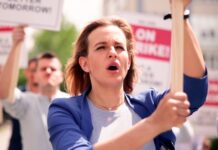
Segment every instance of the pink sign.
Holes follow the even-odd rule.
[[[165,61],[169,62],[170,58],[170,44],[171,34],[170,30],[157,28],[143,26],[137,25],[132,25],[133,31],[135,37],[136,43],[137,56],[140,57],[148,58],[149,59],[153,59],[161,61]]]

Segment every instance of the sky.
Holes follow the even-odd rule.
[[[88,22],[99,17],[101,17],[101,12],[102,6],[101,8],[102,0],[64,0],[63,12],[66,17],[79,28],[81,28]]]

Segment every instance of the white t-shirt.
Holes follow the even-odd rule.
[[[23,150],[52,150],[52,147],[50,142],[49,141],[49,136],[47,126],[47,118],[48,108],[50,104],[50,102],[48,98],[31,92],[21,92],[17,89],[15,96],[15,103],[11,104],[7,102],[7,100],[3,101],[3,104],[5,109],[10,115],[19,120],[21,129],[21,134],[22,140]],[[69,95],[63,92],[59,91],[58,91],[54,98],[69,97]]]
[[[89,100],[88,101],[92,118],[93,129],[90,141],[92,144],[109,139],[125,131],[142,119],[131,109],[131,107],[130,109],[126,103],[122,104],[117,110],[111,111],[101,109],[97,107]],[[141,148],[140,150],[155,150],[154,140],[150,141]]]

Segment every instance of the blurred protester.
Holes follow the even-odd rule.
[[[196,137],[193,144],[193,150],[211,150],[212,146],[211,144],[211,140],[207,137],[203,136],[198,136],[200,137]]]
[[[202,150],[211,150],[211,140],[209,138],[205,137],[203,140],[202,145]]]
[[[14,95],[14,99],[9,99],[10,95],[10,87],[11,79],[13,75],[9,73],[14,69],[18,69],[11,62],[13,57],[17,57],[13,55],[17,49],[17,47],[24,39],[25,32],[24,31],[24,26],[19,26],[14,29],[13,35],[13,45],[6,63],[4,68],[2,74],[0,81],[0,98],[7,113],[16,118],[20,121],[22,142],[24,150],[48,150],[52,149],[49,139],[47,128],[47,124],[46,120],[48,109],[50,103],[53,98],[66,97],[70,96],[67,93],[60,91],[60,85],[63,80],[62,66],[60,61],[54,54],[50,53],[45,53],[41,54],[38,58],[36,70],[35,74],[36,80],[38,84],[38,94],[30,92],[22,92],[18,89],[11,89],[15,90]]]
[[[24,85],[19,86],[19,89],[24,92],[26,91],[30,91],[34,93],[38,93],[38,84],[34,76],[35,76],[36,69],[37,63],[37,59],[38,58],[34,57],[28,60],[28,65],[26,69],[25,67],[24,73],[26,80],[26,84]]]
[[[37,61],[37,57],[36,59],[35,57],[28,60],[28,65],[26,69],[25,68],[24,73],[26,80],[26,84],[24,85],[19,86],[19,89],[24,92],[27,91],[34,92],[32,93],[37,93],[38,91],[38,86],[37,81],[36,83],[34,76],[35,76]],[[22,150],[22,139],[20,133],[20,125],[18,120],[12,117],[11,116],[12,126],[12,135],[10,140],[9,149],[10,150]]]
[[[8,150],[22,150],[22,141],[20,133],[20,125],[18,120],[12,117],[5,112],[3,107],[1,103],[0,104],[0,123],[4,123],[5,120],[10,120],[12,125],[10,141],[9,142]],[[1,66],[0,64],[0,75],[1,75],[3,68],[2,64]],[[7,118],[5,119],[3,118]]]
[[[176,139],[175,149],[178,150],[193,150],[193,146],[194,134],[194,130],[189,120],[187,120],[182,126],[178,127],[174,127],[173,130],[173,131],[175,135],[177,140]]]
[[[38,58],[34,57],[30,59],[29,58],[27,68],[25,68],[24,73],[26,80],[26,84],[24,85],[19,86],[19,89],[23,92],[30,91],[28,92],[38,93],[38,83],[36,82],[35,75],[37,63],[37,59]],[[12,117],[11,116],[12,126],[12,133],[9,146],[9,150],[22,150],[22,140],[20,132],[20,124],[18,120]]]

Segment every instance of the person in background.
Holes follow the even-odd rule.
[[[192,149],[195,150],[207,150],[216,149],[214,148],[216,147],[212,148],[212,144],[211,139],[207,138],[209,137],[203,136],[199,136],[194,139],[194,140]]]
[[[34,57],[28,60],[28,65],[26,69],[25,67],[24,73],[26,80],[26,84],[24,85],[19,86],[19,89],[24,92],[26,91],[30,91],[34,93],[38,93],[38,84],[34,76],[35,76],[36,69],[37,63],[37,57]]]
[[[4,68],[2,74],[0,81],[0,99],[7,113],[19,120],[21,128],[21,134],[22,140],[23,150],[48,150],[52,149],[51,145],[49,141],[49,136],[47,130],[47,124],[46,120],[48,109],[49,104],[54,98],[63,97],[70,97],[67,93],[60,91],[60,85],[63,80],[62,66],[60,61],[54,54],[46,52],[47,53],[43,53],[38,57],[36,70],[35,75],[36,80],[38,84],[38,92],[37,94],[30,92],[22,92],[18,89],[16,89],[14,94],[14,99],[9,99],[9,92],[10,88],[7,83],[10,83],[13,75],[10,74],[11,70],[15,69],[19,69],[9,62],[11,62],[18,45],[24,40],[24,36],[25,34],[24,30],[24,26],[17,26],[13,33],[13,46],[11,50],[8,58]]]
[[[36,82],[35,75],[37,63],[37,59],[38,58],[34,57],[28,60],[28,65],[26,69],[25,67],[24,73],[26,80],[26,84],[18,87],[22,92],[29,92],[38,93],[38,83]],[[18,120],[12,117],[11,116],[12,126],[12,133],[9,146],[9,150],[22,150],[22,139],[20,133],[20,124]]]
[[[101,150],[116,150],[120,149],[125,150],[146,150],[175,149],[175,136],[172,131],[172,127],[180,125],[185,122],[188,116],[199,109],[206,100],[208,84],[207,79],[207,73],[204,60],[199,46],[188,20],[184,20],[184,49],[185,53],[184,70],[184,92],[173,92],[169,90],[163,92],[159,92],[153,89],[149,89],[135,96],[130,95],[133,90],[136,73],[134,53],[135,49],[135,43],[130,25],[124,20],[120,18],[102,18],[92,22],[85,27],[76,41],[75,46],[74,54],[70,59],[66,67],[65,82],[68,90],[73,97],[57,99],[53,101],[49,108],[48,119],[48,129],[53,149],[58,150],[74,150],[78,149]],[[188,5],[189,1],[184,0],[186,5],[184,7]]]
[[[18,120],[12,117],[8,114],[5,111],[1,103],[0,104],[0,122],[4,123],[5,121],[6,120],[10,120],[12,125],[12,128],[11,135],[9,143],[8,150],[22,150],[22,141],[20,133],[20,125]],[[1,66],[0,64],[0,75],[1,75],[3,68],[2,64]],[[6,119],[5,119],[3,118],[8,118]]]
[[[187,118],[187,120],[183,125],[179,127],[175,127],[172,129],[176,137],[176,141],[175,148],[177,150],[193,150],[193,145],[194,135],[195,135],[193,127],[190,121]]]

